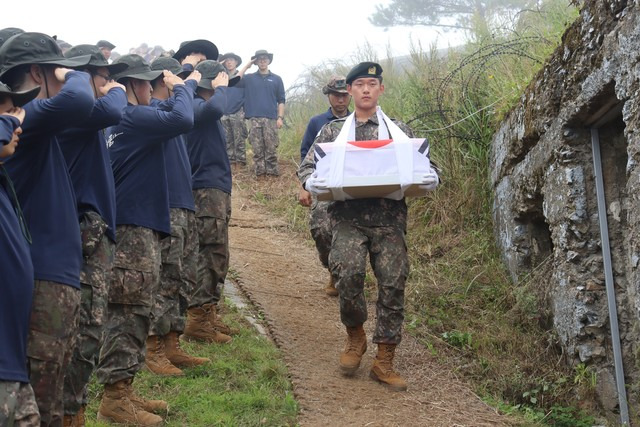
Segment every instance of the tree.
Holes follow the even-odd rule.
[[[379,27],[387,27],[407,25],[412,26],[417,25],[441,27],[447,29],[458,29],[485,32],[489,29],[491,21],[502,18],[510,12],[516,11],[535,5],[537,0],[490,0],[486,1],[474,0],[392,0],[388,6],[376,5],[376,10],[369,19],[372,24]]]

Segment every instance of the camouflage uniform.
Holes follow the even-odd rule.
[[[325,268],[329,269],[329,255],[331,247],[332,235],[330,218],[327,212],[329,202],[319,201],[314,197],[313,198],[309,223],[311,236],[314,240],[319,256],[320,261]]]
[[[195,213],[187,209],[170,208],[171,226],[171,235],[164,238],[161,242],[161,256],[162,262],[160,274],[160,284],[159,289],[155,296],[153,310],[153,318],[150,329],[150,335],[164,336],[173,331],[183,333],[185,325],[185,317],[189,302],[197,284],[198,234]]]
[[[116,232],[116,246],[112,279],[110,283],[108,313],[103,345],[101,349],[97,378],[101,384],[111,384],[133,377],[143,367],[145,346],[149,331],[154,296],[158,290],[161,257],[159,233],[148,228],[131,225],[118,225]]]
[[[188,307],[199,307],[205,304],[216,303],[220,300],[229,264],[228,226],[231,214],[231,195],[215,188],[201,188],[193,191],[195,201],[199,240],[198,273],[198,286]]]
[[[0,381],[0,426],[5,426],[28,427],[40,425],[40,418],[38,409],[33,390],[30,384],[10,381]]]
[[[36,397],[42,425],[61,425],[63,418],[63,389],[65,369],[71,360],[77,334],[77,321],[81,294],[79,290],[73,287],[48,281],[35,280],[27,351],[30,374],[30,382]]]
[[[330,273],[337,279],[335,287],[339,290],[341,321],[346,327],[355,327],[361,325],[368,319],[364,291],[364,280],[366,272],[366,260],[368,255],[378,283],[377,314],[377,322],[372,342],[383,344],[398,344],[401,340],[401,333],[404,316],[404,289],[409,270],[409,263],[405,239],[407,215],[407,207],[404,199],[399,201],[381,198],[372,198],[329,202],[327,210],[331,222],[332,240],[329,262]],[[378,121],[375,115],[366,122],[356,122],[356,140],[378,140]],[[342,118],[325,125],[313,143],[334,142],[346,120]],[[297,174],[303,184],[315,169],[314,146],[312,147],[301,164]],[[404,123],[393,121],[411,138],[412,132]]]
[[[253,149],[254,170],[257,176],[268,174],[267,175],[279,176],[278,166],[277,151],[279,143],[278,131],[277,127],[276,120],[262,117],[254,117],[249,119],[250,125],[249,136],[249,140]]]
[[[99,352],[102,342],[103,330],[107,315],[107,305],[109,284],[111,279],[115,244],[106,234],[108,226],[101,216],[95,212],[90,211],[83,214],[80,223],[83,253],[83,267],[80,274],[81,290],[81,300],[79,314],[79,327],[75,349],[70,363],[65,373],[64,388],[64,405],[66,414],[75,414],[88,403],[87,394],[87,385],[98,361]]]
[[[245,124],[244,110],[240,109],[237,113],[222,116],[221,121],[224,127],[227,141],[227,152],[230,162],[245,165],[246,163],[246,147],[245,145],[248,134],[246,123]]]

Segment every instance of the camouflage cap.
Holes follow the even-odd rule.
[[[322,89],[323,94],[327,95],[330,93],[339,93],[344,94],[348,93],[346,86],[346,78],[343,76],[338,76],[334,75],[331,79]]]
[[[152,62],[150,66],[152,70],[167,70],[178,76],[182,77],[190,73],[188,70],[184,70],[182,66],[177,60],[171,57],[158,57]]]
[[[83,66],[88,64],[90,60],[90,55],[80,56],[73,58],[65,58],[55,39],[45,34],[32,32],[23,32],[15,35],[6,40],[0,47],[0,77],[15,67],[28,64],[47,64],[73,68]]]
[[[72,58],[81,56],[90,55],[90,62],[84,67],[95,68],[104,68],[108,69],[110,74],[117,74],[122,72],[127,69],[128,65],[123,63],[117,63],[109,64],[102,52],[97,46],[88,44],[80,44],[72,47],[63,54],[67,58]]]
[[[214,89],[212,85],[212,81],[217,77],[220,72],[226,72],[225,68],[220,62],[211,60],[202,61],[196,65],[195,70],[201,72],[201,79],[198,85],[198,87],[211,90]],[[230,77],[228,85],[230,87],[234,86],[240,79],[240,75],[235,77],[231,78]]]
[[[346,80],[346,84],[350,85],[352,82],[358,78],[365,77],[371,77],[381,79],[382,77],[382,68],[379,64],[372,62],[361,62],[352,68],[347,75]]]

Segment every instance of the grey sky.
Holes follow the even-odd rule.
[[[265,0],[202,1],[198,0],[173,2],[169,3],[129,0],[90,1],[70,0],[59,2],[30,0],[29,12],[4,14],[0,18],[0,28],[13,27],[55,35],[71,44],[94,43],[105,38],[117,46],[115,50],[122,54],[144,42],[151,46],[159,45],[166,49],[177,49],[181,41],[202,38],[213,41],[222,53],[232,51],[241,56],[244,64],[259,49],[265,49],[274,54],[271,70],[282,77],[287,88],[291,85],[306,67],[336,59],[355,64],[358,48],[370,43],[381,59],[385,57],[388,45],[395,56],[409,53],[411,44],[420,42],[425,50],[435,43],[440,47],[460,44],[460,36],[438,32],[422,27],[401,27],[384,30],[371,25],[367,18],[374,12],[376,4],[387,4],[390,0],[324,0],[320,2]],[[254,72],[258,68],[252,67],[248,72]]]

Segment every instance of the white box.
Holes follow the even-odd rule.
[[[347,142],[345,149],[344,169],[342,179],[342,189],[347,199],[372,198],[383,198],[420,197],[424,196],[429,192],[419,187],[424,175],[432,170],[431,163],[428,157],[428,143],[425,139],[411,138],[412,139],[369,141],[353,141]],[[318,177],[324,178],[330,183],[332,161],[331,157],[334,147],[334,143],[318,143],[315,150],[316,162],[316,170]],[[396,148],[393,144],[411,144],[412,164],[398,165]],[[412,168],[413,181],[405,190],[403,194],[399,193],[402,189],[399,167]],[[319,201],[335,200],[333,192],[317,195]]]

